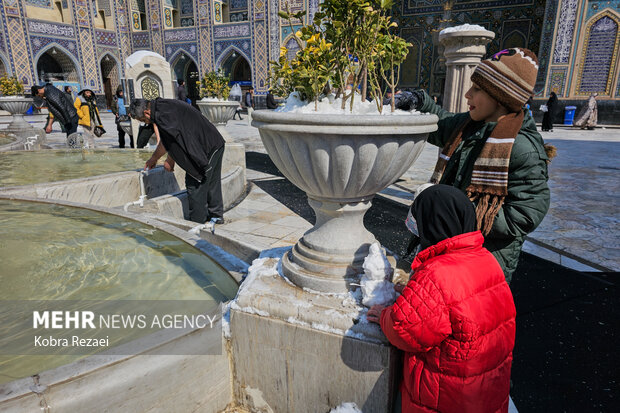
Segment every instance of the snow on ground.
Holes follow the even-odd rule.
[[[478,25],[465,24],[461,25],[447,28],[440,31],[440,35],[441,34],[464,31],[486,31],[487,29],[482,26]]]
[[[330,95],[322,99],[318,104],[318,110],[315,112],[315,103],[300,100],[298,92],[293,92],[287,99],[285,105],[274,110],[278,112],[299,113],[310,113],[333,114],[343,115],[344,114],[358,115],[379,114],[377,107],[374,101],[370,101],[363,100],[359,94],[355,95],[353,110],[350,110],[350,100],[346,102],[345,109],[341,109],[342,98],[334,99],[334,95]],[[382,111],[381,115],[404,115],[421,114],[417,111],[406,111],[398,110],[391,112],[390,105],[384,105]]]
[[[362,411],[358,408],[356,404],[352,402],[348,402],[350,403],[344,403],[337,407],[331,410],[330,413],[362,413]]]

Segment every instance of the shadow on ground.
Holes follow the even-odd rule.
[[[511,395],[520,412],[597,412],[620,411],[620,353],[618,349],[620,326],[620,273],[592,274],[573,271],[523,252],[511,285],[517,310],[517,336],[513,362]],[[408,207],[377,195],[363,223],[386,248],[398,255],[404,254],[409,238],[404,222]],[[314,213],[307,203],[307,195],[284,178],[253,182],[304,219],[314,223]],[[249,152],[246,158],[247,168],[282,177],[267,155]]]

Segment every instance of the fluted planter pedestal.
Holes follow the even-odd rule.
[[[316,213],[316,223],[282,259],[282,271],[297,286],[324,292],[346,292],[352,283],[357,283],[364,259],[375,238],[363,225],[363,218],[375,194],[390,185],[410,167],[420,154],[429,132],[437,130],[437,116],[428,114],[393,116],[295,114],[270,111],[254,111],[252,125],[258,128],[265,148],[276,166],[292,183],[307,193],[309,203]]]
[[[239,106],[239,102],[235,101],[197,101],[196,103],[200,109],[202,114],[212,123],[213,123],[226,141],[230,141],[230,137],[225,130],[226,123],[235,115],[236,110]]]
[[[472,30],[468,31],[457,31],[445,33],[440,33],[439,38],[440,43],[444,46],[444,55],[446,59],[446,66],[447,70],[445,83],[443,103],[443,108],[454,113],[464,112],[468,110],[466,100],[464,96],[467,91],[471,86],[471,75],[479,63],[486,52],[486,45],[495,37],[495,33],[487,30]]]
[[[0,97],[0,107],[12,114],[13,118],[11,122],[5,130],[17,134],[18,134],[24,131],[29,131],[34,128],[29,123],[25,121],[23,115],[33,103],[33,99],[17,96]]]

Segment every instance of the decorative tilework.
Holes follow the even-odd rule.
[[[172,18],[172,12],[170,8],[165,8],[164,11],[164,21],[165,27],[173,27]]]
[[[248,62],[252,62],[250,45],[248,41],[239,39],[240,40],[214,41],[215,61],[215,68],[221,67],[222,61],[227,56],[230,51],[234,49],[238,53],[242,55]]]
[[[573,39],[573,35],[575,27],[575,23],[577,11],[579,4],[578,0],[562,0],[560,11],[560,19],[558,25],[558,30],[556,36],[555,47],[553,61],[554,64],[561,63],[568,63]]]
[[[181,18],[181,27],[193,27],[195,23],[193,16],[192,18]]]
[[[80,29],[79,36],[81,47],[81,52],[84,84],[92,88],[96,91],[100,90],[99,83],[99,75],[98,77],[99,70],[94,53],[94,45],[92,36],[89,29]]]
[[[269,0],[268,9],[269,13],[268,17],[269,39],[269,59],[272,61],[277,61],[279,54],[280,40],[279,31],[280,33],[279,26],[278,5],[278,0]]]
[[[149,33],[144,32],[146,33],[132,33],[133,47],[139,49],[150,48],[150,38]]]
[[[457,0],[453,6],[453,11],[480,9],[487,9],[499,7],[530,6],[534,3],[532,0],[506,0],[484,1],[459,1]],[[412,1],[402,0],[402,15],[413,15],[433,13],[443,13],[444,1],[439,0],[419,1]]]
[[[136,10],[143,13],[146,13],[145,0],[131,0],[132,7],[132,10]]]
[[[96,43],[100,45],[116,46],[117,44],[116,37],[116,33],[112,31],[95,30],[96,39]]]
[[[247,11],[243,11],[241,12],[233,13],[229,13],[229,18],[231,22],[235,22],[248,21],[248,13]]]
[[[552,66],[550,73],[548,90],[549,92],[554,91],[558,97],[565,97],[565,85],[567,73],[567,67],[559,68],[553,68]]]
[[[194,43],[190,43],[186,44],[175,44],[166,46],[166,50],[165,56],[167,61],[171,62],[175,60],[178,54],[183,53],[188,56],[190,56],[196,63],[198,60],[197,45]]]
[[[252,80],[253,85],[257,95],[266,94],[268,89],[268,79],[269,75],[268,60],[267,29],[265,20],[255,20],[253,28],[252,60],[250,60],[253,67]],[[254,6],[254,18],[257,19],[258,15],[264,16],[264,2],[258,0]]]
[[[51,0],[25,0],[25,3],[32,6],[44,8],[52,8]]]
[[[10,48],[9,51],[13,60],[14,70],[14,74],[26,85],[30,85],[34,84],[30,63],[28,57],[28,50],[23,27],[20,19],[9,17],[7,19],[7,38],[10,44]]]
[[[74,26],[62,24],[32,20],[28,20],[28,24],[27,25],[29,33],[34,33],[50,35],[55,36],[70,37],[74,38],[76,34]]]
[[[247,9],[248,7],[248,1],[246,0],[230,0],[229,2],[230,10],[234,10]]]
[[[213,33],[215,39],[233,38],[242,37],[246,37],[250,36],[250,25],[246,23],[247,24],[242,24],[232,25],[228,24],[215,26]]]
[[[195,29],[189,28],[191,29],[182,29],[166,30],[164,33],[164,39],[166,43],[171,42],[188,42],[196,40],[196,33]]]
[[[37,56],[41,50],[48,49],[50,44],[54,44],[62,46],[65,50],[62,51],[69,55],[70,55],[76,59],[76,61],[79,61],[78,57],[78,53],[77,44],[75,40],[69,39],[64,39],[45,37],[34,36],[30,36],[30,38],[32,49],[32,55]]]
[[[181,15],[184,16],[192,15],[193,17],[194,9],[194,1],[192,0],[181,0]]]
[[[97,0],[98,8],[99,10],[103,10],[105,16],[111,16],[110,0]]]
[[[549,66],[553,41],[553,35],[555,27],[555,20],[558,4],[560,0],[548,0],[545,9],[540,46],[537,54],[539,62],[539,69],[534,91],[535,95],[541,95],[546,96],[550,93],[545,93],[545,84]]]

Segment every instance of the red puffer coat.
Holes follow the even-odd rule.
[[[507,412],[509,403],[509,384],[515,335],[515,308],[512,295],[501,268],[491,253],[481,246],[484,240],[479,230],[449,238],[420,252],[412,264],[414,273],[404,290],[393,306],[387,307],[381,314],[381,328],[391,343],[405,352],[404,379],[401,387],[403,412],[460,412]]]

